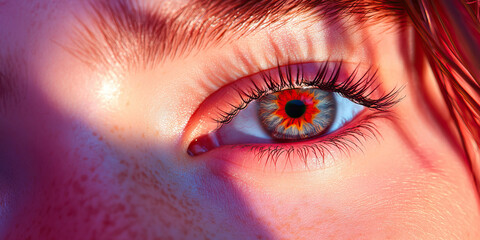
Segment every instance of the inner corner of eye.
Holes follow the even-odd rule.
[[[269,144],[282,143],[283,147],[299,141],[310,139],[331,134],[352,120],[358,113],[364,109],[362,105],[355,103],[338,93],[326,91],[316,88],[295,88],[267,94],[256,100],[251,101],[245,109],[239,111],[233,119],[216,130],[193,140],[188,147],[188,153],[193,156],[199,155],[223,146],[245,144]]]

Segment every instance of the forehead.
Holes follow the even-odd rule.
[[[42,44],[51,45],[52,40],[56,43],[68,42],[64,39],[70,37],[76,28],[83,28],[93,33],[104,32],[107,23],[111,37],[124,30],[134,43],[139,39],[143,41],[143,33],[158,40],[157,46],[163,46],[165,50],[179,49],[178,43],[183,44],[185,49],[190,49],[197,46],[189,46],[189,40],[197,44],[203,43],[193,36],[198,36],[207,43],[216,41],[225,36],[229,36],[238,39],[245,32],[251,32],[259,27],[261,29],[276,22],[283,26],[285,21],[290,16],[296,17],[302,14],[302,22],[307,15],[312,20],[316,21],[320,18],[330,17],[336,15],[342,16],[353,13],[366,13],[358,15],[369,17],[375,15],[388,15],[383,13],[392,9],[397,9],[401,1],[387,1],[392,6],[388,6],[382,1],[348,0],[289,0],[285,1],[267,0],[177,0],[167,1],[145,0],[54,0],[50,1],[36,0],[3,0],[0,5],[0,56],[5,55],[5,51],[12,52],[24,51],[33,54],[40,50],[45,50]],[[94,42],[89,38],[87,42],[99,43],[96,38]],[[99,45],[94,43],[92,50]]]
[[[397,9],[402,1],[389,1],[389,7],[382,1],[346,0],[288,0],[284,1],[268,0],[178,0],[166,1],[144,0],[61,0],[44,1],[40,0],[28,1],[4,0],[0,5],[0,57],[14,52],[14,55],[22,55],[21,51],[33,55],[39,51],[45,52],[45,45],[52,48],[56,44],[69,45],[71,40],[75,41],[79,39],[80,52],[97,51],[101,59],[93,59],[95,64],[100,60],[105,60],[104,55],[115,56],[117,52],[103,52],[109,40],[116,44],[121,40],[135,45],[127,48],[135,52],[139,43],[145,43],[144,38],[156,49],[139,47],[147,53],[155,53],[154,56],[167,56],[171,53],[177,54],[220,41],[237,40],[244,35],[277,23],[279,27],[285,27],[285,21],[293,22],[309,20],[315,21],[332,17],[336,18],[357,13],[360,18],[376,16],[382,17],[390,14],[384,13]],[[80,35],[75,35],[76,30],[82,30]],[[122,45],[119,49],[127,49]],[[90,59],[92,54],[87,54]]]
[[[122,0],[118,1],[114,0],[32,0],[0,0],[0,28],[4,34],[0,33],[0,36],[7,36],[10,28],[26,30],[30,33],[39,31],[44,27],[55,25],[56,22],[71,18],[73,16],[82,18],[90,16],[84,16],[87,9],[93,5],[100,3],[131,2],[145,9],[155,9],[164,12],[173,12],[189,4],[190,0]],[[9,35],[16,32],[12,31]]]
[[[51,0],[47,1],[43,0],[0,0],[0,7],[12,6],[19,7],[27,8],[31,8],[33,12],[39,12],[48,11],[52,10],[61,6],[66,6],[70,5],[79,6],[84,5],[101,2],[115,2],[112,0]],[[163,8],[178,8],[187,4],[192,0],[131,0],[136,3],[147,6],[153,6]]]

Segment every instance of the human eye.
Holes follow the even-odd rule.
[[[262,71],[240,79],[221,88],[206,99],[199,109],[207,109],[210,120],[217,123],[216,127],[194,139],[188,147],[188,153],[193,156],[212,154],[217,158],[249,168],[259,168],[263,170],[292,170],[321,168],[329,165],[342,154],[348,155],[349,151],[362,148],[366,139],[378,135],[374,122],[390,116],[390,110],[399,100],[398,96],[399,88],[388,90],[381,88],[373,66],[364,66],[360,64],[324,61],[324,62],[289,64]]]

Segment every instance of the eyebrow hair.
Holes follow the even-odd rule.
[[[79,27],[75,29],[73,36],[73,46],[67,48],[71,53],[92,68],[119,66],[128,69],[141,67],[146,68],[154,66],[167,58],[173,58],[190,53],[193,49],[200,49],[234,39],[284,20],[285,16],[296,16],[307,13],[315,14],[327,19],[337,19],[341,17],[355,15],[358,21],[375,18],[382,21],[386,18],[403,16],[403,2],[399,0],[193,0],[183,7],[172,13],[158,8],[141,6],[138,0],[108,0],[104,1],[90,1],[87,7],[93,25],[79,19]]]

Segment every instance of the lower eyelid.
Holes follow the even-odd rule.
[[[326,168],[345,160],[339,158],[347,156],[353,151],[362,151],[369,146],[364,145],[370,140],[375,140],[379,134],[375,122],[383,118],[389,118],[390,112],[381,112],[374,110],[365,109],[353,120],[337,131],[326,136],[301,142],[291,143],[249,144],[225,145],[214,149],[204,154],[210,163],[214,165],[218,164],[223,165],[235,166],[249,171],[272,172],[291,172],[306,171]]]

